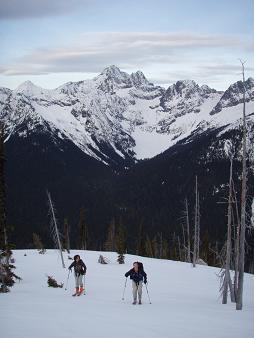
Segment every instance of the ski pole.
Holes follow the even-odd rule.
[[[86,294],[86,278],[85,277],[86,275],[84,273],[84,294]]]
[[[124,300],[125,291],[127,282],[127,276],[126,278],[123,292],[122,300]]]
[[[68,275],[66,282],[66,285],[65,290],[67,290],[67,287],[70,273],[71,270],[69,270]]]
[[[148,298],[150,304],[152,304],[150,298],[147,286],[147,284],[145,284],[146,289]]]

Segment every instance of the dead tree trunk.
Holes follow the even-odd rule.
[[[195,192],[195,211],[194,236],[193,254],[193,267],[197,266],[196,265],[196,262],[198,258],[197,256],[198,250],[198,188],[197,181],[197,177],[196,175]]]
[[[180,240],[179,236],[177,236],[178,247],[179,255],[179,260],[182,261],[181,247]]]
[[[230,168],[229,189],[228,205],[227,226],[227,236],[226,255],[225,272],[224,276],[223,287],[223,293],[222,304],[227,304],[227,301],[228,289],[231,283],[231,286],[230,291],[232,290],[232,284],[230,274],[231,251],[232,245],[231,240],[232,242],[232,233],[231,229],[232,225],[232,177],[233,163],[233,159],[231,158]],[[230,292],[231,296],[231,299],[234,298],[232,293]]]
[[[199,191],[197,191],[197,259],[199,259],[200,255],[200,202]]]
[[[236,214],[236,222],[234,238],[234,271],[235,269],[234,276],[234,287],[235,301],[237,297],[238,284],[239,264],[239,252],[240,232],[240,221],[238,209],[238,205],[237,201],[236,192],[234,186],[234,182],[232,182],[233,194],[234,201]]]
[[[57,225],[54,208],[51,197],[50,193],[47,191],[48,200],[49,200],[50,211],[52,215],[52,229],[51,229],[53,237],[55,241],[57,247],[58,247],[61,258],[62,263],[62,267],[65,268],[64,260],[63,258],[62,249],[59,232]]]
[[[189,218],[188,205],[188,201],[186,197],[185,201],[186,213],[186,219],[187,235],[187,258],[188,262],[191,262],[191,253],[190,236],[190,227]]]
[[[162,258],[163,248],[163,238],[162,231],[159,235],[159,258]]]
[[[185,233],[184,224],[182,224],[182,228],[183,240],[183,255],[184,255],[183,259],[186,263],[187,260],[186,249],[186,244]]]
[[[239,275],[237,295],[236,306],[236,310],[242,310],[243,302],[243,290],[244,274],[245,252],[245,241],[246,219],[246,200],[247,178],[247,173],[246,160],[247,156],[246,143],[246,133],[247,135],[246,127],[245,98],[245,79],[244,66],[244,62],[241,61],[242,66],[243,84],[243,142],[242,149],[243,153],[242,164],[242,178],[241,201],[241,227],[240,232],[239,255]]]

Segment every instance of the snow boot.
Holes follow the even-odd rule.
[[[142,303],[140,299],[138,303],[140,306]]]
[[[135,299],[132,304],[135,305],[136,305],[137,301]]]
[[[80,287],[79,291],[77,295],[79,296],[83,293],[84,289],[83,287]]]
[[[74,294],[71,295],[73,296],[77,296],[79,292],[79,288],[77,286],[76,289],[74,290],[76,290]]]

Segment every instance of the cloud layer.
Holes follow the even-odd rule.
[[[163,64],[184,64],[195,65],[202,57],[202,53],[207,54],[208,49],[211,56],[225,52],[225,50],[232,50],[245,48],[245,43],[236,38],[231,37],[215,36],[192,34],[148,33],[137,32],[124,33],[111,32],[113,33],[87,33],[80,36],[78,41],[66,46],[44,49],[37,49],[26,55],[20,58],[17,58],[13,64],[1,65],[0,72],[5,75],[34,74],[44,74],[64,72],[98,72],[106,66],[112,64],[116,64],[121,67],[126,69],[137,68],[143,68],[147,66]]]
[[[0,0],[0,19],[18,19],[35,18],[56,15],[61,15],[73,11],[83,5],[83,4],[88,1],[82,0],[25,0]]]

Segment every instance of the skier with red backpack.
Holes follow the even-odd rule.
[[[133,305],[137,304],[137,294],[138,296],[138,304],[142,304],[142,287],[143,281],[146,285],[147,281],[147,275],[144,270],[143,268],[143,264],[140,262],[134,262],[133,264],[133,268],[128,271],[125,274],[126,279],[129,275],[132,281],[133,301]]]
[[[75,293],[71,296],[80,296],[84,290],[83,279],[83,277],[86,273],[87,268],[86,267],[85,263],[81,260],[79,255],[75,255],[74,257],[74,261],[69,267],[70,272],[73,266],[74,270],[75,282],[76,289]]]

